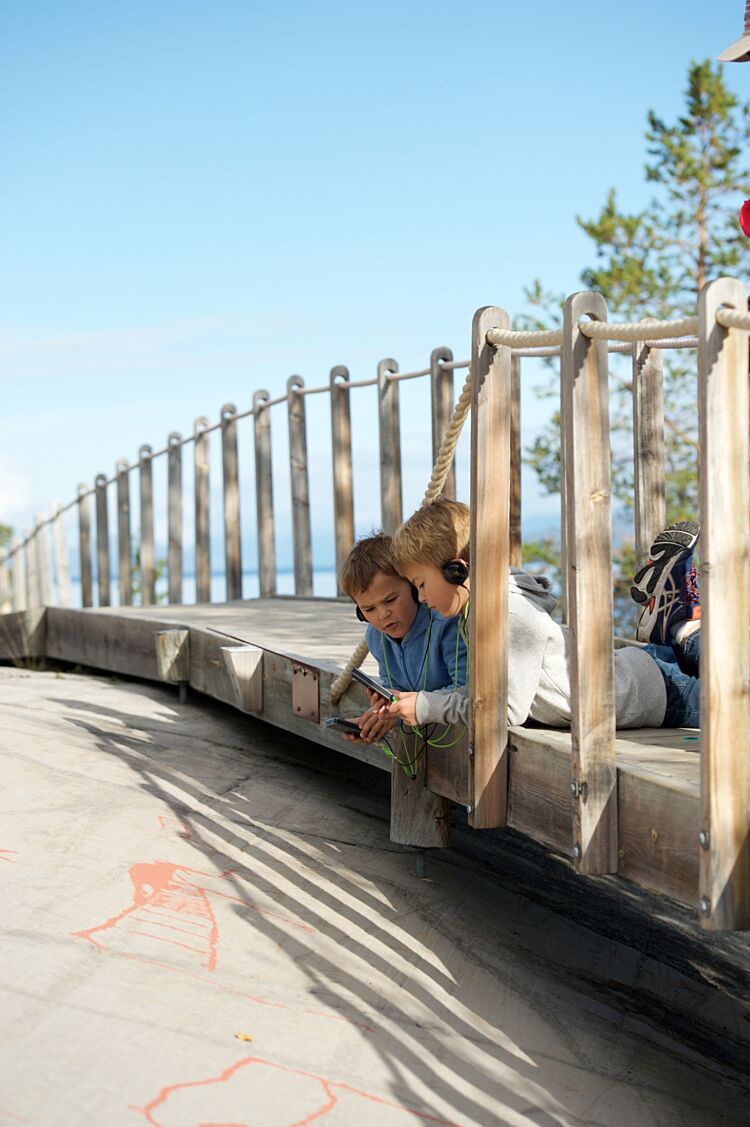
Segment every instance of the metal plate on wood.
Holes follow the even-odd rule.
[[[320,689],[318,672],[314,668],[296,663],[292,663],[292,699],[293,711],[298,717],[310,720],[316,724],[320,722]]]

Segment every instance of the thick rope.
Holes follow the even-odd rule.
[[[667,338],[694,335],[698,329],[698,317],[689,317],[677,320],[656,322],[651,320],[629,323],[586,321],[579,322],[578,327],[581,333],[591,339],[634,341],[649,341]]]
[[[717,323],[726,328],[733,328],[737,329],[750,330],[750,313],[726,308],[723,308],[716,311],[715,315]]]
[[[430,504],[439,496],[447,478],[462,428],[471,406],[472,388],[472,379],[470,371],[452,413],[451,419],[444,435],[431,477],[422,502],[422,506]],[[364,639],[356,647],[341,673],[331,684],[330,694],[332,703],[336,705],[352,681],[352,670],[359,667],[370,651]]]
[[[494,328],[488,331],[486,335],[486,342],[494,347],[509,346],[513,348],[521,348],[560,345],[563,339],[563,330],[526,331]]]

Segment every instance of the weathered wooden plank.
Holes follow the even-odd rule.
[[[0,617],[0,661],[8,661],[18,664],[27,660],[44,657],[47,649],[46,632],[46,621],[47,607],[34,607],[19,611],[12,611]]]
[[[70,574],[70,564],[62,511],[62,503],[58,501],[53,504],[52,529],[52,534],[57,592],[57,601],[59,606],[72,606],[72,594]]]
[[[237,707],[244,712],[261,713],[263,709],[263,660],[264,652],[261,647],[250,644],[227,646],[221,647],[221,652],[235,689],[235,702]]]
[[[119,593],[119,605],[124,606],[132,605],[132,559],[130,513],[129,462],[121,458],[116,464],[117,486],[118,569]]]
[[[398,371],[398,364],[393,358],[385,358],[378,363],[377,376],[379,423],[380,475],[381,497],[381,522],[384,533],[392,534],[402,521],[402,490],[400,433],[399,384],[388,377]]]
[[[299,595],[311,595],[313,591],[311,533],[306,428],[304,398],[298,392],[304,385],[304,380],[298,376],[291,376],[287,382],[287,395],[292,521],[294,553],[295,593]]]
[[[436,747],[432,746],[428,749],[426,765],[427,787],[432,791],[450,800],[465,806],[472,800],[469,785],[469,774],[468,731],[464,729],[452,729],[445,739],[445,743],[452,743],[451,747]]]
[[[634,469],[634,494],[636,561],[638,568],[648,559],[649,548],[658,533],[664,528],[666,520],[664,432],[664,397],[662,352],[658,349],[650,349],[642,342],[635,342],[632,353]]]
[[[432,350],[430,361],[432,440],[432,465],[436,462],[442,442],[452,415],[453,407],[453,369],[445,369],[444,365],[454,359],[452,349],[442,346]],[[453,458],[442,492],[445,497],[456,499],[455,458]]]
[[[152,447],[145,443],[139,450],[140,531],[139,552],[141,587],[141,602],[143,606],[150,606],[156,603],[153,498]]]
[[[169,604],[181,604],[183,587],[182,504],[182,438],[178,432],[171,432],[168,438],[168,600]]]
[[[570,789],[571,757],[571,741],[569,733],[564,733],[564,739],[558,743],[546,742],[547,732],[514,727],[510,733],[508,820],[509,825],[545,844],[553,846],[570,855],[570,828],[572,813],[572,797]]]
[[[107,485],[107,476],[101,472],[95,479],[96,536],[97,540],[97,572],[98,606],[109,606],[111,601],[109,533]]]
[[[26,610],[27,604],[25,557],[20,538],[14,537],[12,541],[13,559],[12,583],[13,589],[13,611],[19,611]]]
[[[522,496],[521,481],[522,459],[521,420],[521,357],[512,355],[511,362],[510,391],[510,489],[509,512],[510,546],[510,564],[514,567],[522,567]]]
[[[447,799],[429,790],[425,784],[426,765],[424,753],[420,751],[421,740],[414,736],[407,736],[408,762],[414,763],[415,778],[411,779],[396,762],[392,761],[391,778],[390,839],[395,842],[420,848],[441,848],[450,845],[450,804]],[[399,758],[404,757],[402,748]]]
[[[334,516],[337,586],[338,594],[343,594],[340,581],[341,571],[346,558],[354,543],[354,516],[350,406],[350,392],[348,387],[349,371],[345,366],[339,365],[330,370],[330,394],[334,504]]]
[[[46,655],[50,658],[154,681],[160,681],[154,642],[154,631],[161,628],[172,629],[177,624],[154,617],[137,618],[137,611],[122,615],[106,610],[91,609],[84,611],[65,608],[49,608],[47,621]]]
[[[735,279],[723,278],[704,287],[699,296],[699,441],[701,452],[701,580],[702,610],[701,682],[703,835],[700,863],[700,905],[702,925],[712,930],[750,927],[750,661],[750,461],[748,373],[748,338],[745,330],[725,329],[714,320],[721,305],[744,312],[747,308],[745,285]]]
[[[230,601],[242,598],[242,572],[239,482],[237,427],[237,407],[233,404],[225,404],[221,410],[222,464],[223,472],[223,510],[225,555],[226,599]]]
[[[471,493],[471,522],[470,687],[472,702],[470,780],[471,803],[470,824],[476,829],[505,825],[507,810],[507,735],[508,651],[506,646],[508,614],[510,439],[511,350],[507,347],[494,348],[485,341],[489,328],[510,328],[509,314],[497,307],[484,307],[475,313],[472,326]]]
[[[580,871],[588,874],[614,872],[617,868],[617,779],[615,757],[615,720],[613,610],[612,586],[609,411],[607,342],[590,340],[581,333],[577,325],[584,316],[606,322],[607,306],[600,294],[581,293],[570,296],[564,306],[561,391],[563,424],[565,432],[567,590],[569,602],[573,780],[578,792],[573,808],[573,856]]]
[[[179,684],[190,682],[190,648],[189,639],[190,633],[187,627],[171,627],[157,630],[153,634],[158,675],[160,680],[169,683]]]
[[[259,587],[261,597],[270,597],[276,594],[276,572],[272,475],[270,412],[264,405],[270,400],[270,393],[264,389],[255,392],[253,399],[257,530]]]
[[[211,601],[210,517],[210,459],[209,436],[205,433],[209,423],[207,417],[198,417],[194,423],[194,479],[196,603],[206,603]]]

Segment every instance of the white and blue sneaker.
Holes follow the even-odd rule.
[[[649,560],[634,576],[630,597],[641,606],[635,635],[639,641],[661,645],[671,645],[675,631],[682,623],[700,619],[700,600],[696,570],[693,561],[693,553],[700,534],[700,525],[694,521],[683,521],[671,525],[659,534],[651,547]]]

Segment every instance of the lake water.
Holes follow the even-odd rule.
[[[314,595],[320,597],[336,597],[336,569],[314,569],[313,582]],[[219,572],[211,575],[211,602],[224,602],[226,598],[226,586],[224,572]],[[245,599],[257,598],[259,594],[259,580],[256,572],[243,572],[242,594]],[[282,595],[291,595],[295,593],[293,571],[278,571],[277,576],[277,594]],[[185,574],[183,578],[183,604],[195,603],[196,584],[195,576]],[[167,586],[166,577],[157,584],[157,597],[160,603],[166,605],[166,596]],[[80,582],[72,581],[73,606],[81,606],[81,591]],[[113,577],[111,581],[111,605],[115,606],[119,605],[117,578]],[[97,597],[96,582],[94,582],[94,601]]]

